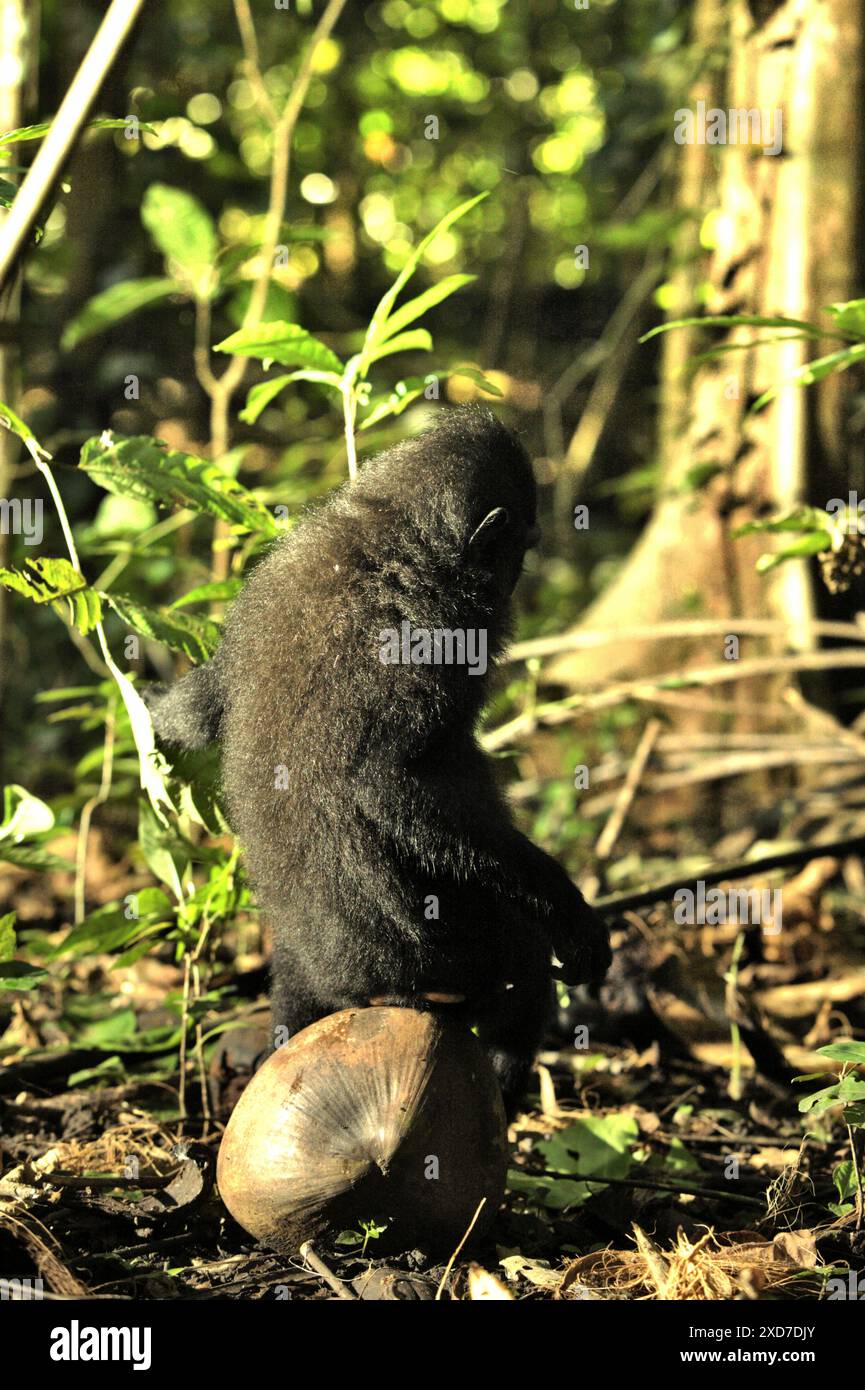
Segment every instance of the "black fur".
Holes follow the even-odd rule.
[[[601,978],[610,960],[606,930],[562,868],[515,829],[473,728],[488,692],[488,676],[472,675],[467,665],[382,664],[382,631],[402,628],[485,629],[491,661],[508,637],[511,594],[535,525],[535,486],[528,457],[516,439],[488,411],[472,408],[452,413],[435,429],[380,456],[275,547],[255,569],[227,618],[223,644],[213,660],[149,701],[158,737],[192,747],[221,735],[228,814],[246,853],[252,881],[273,925],[273,1022],[294,1032],[330,1012],[383,996],[411,1002],[427,991],[458,993],[489,1047],[511,1112],[522,1096],[552,1005],[550,950],[554,948],[569,983]],[[438,916],[427,909],[431,894],[438,902]]]

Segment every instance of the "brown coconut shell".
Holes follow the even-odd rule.
[[[260,1241],[284,1253],[294,1253],[303,1242],[373,1221],[388,1228],[388,1238],[375,1244],[377,1250],[422,1244],[431,1249],[452,1249],[465,1234],[482,1200],[486,1199],[473,1231],[473,1239],[489,1227],[503,1196],[507,1161],[506,1122],[498,1084],[483,1048],[463,1023],[399,1006],[344,1010],[314,1023],[272,1054],[251,1080],[229,1120],[219,1151],[217,1178],[221,1198],[237,1222]]]

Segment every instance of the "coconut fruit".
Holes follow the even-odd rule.
[[[399,1006],[344,1010],[312,1024],[272,1054],[253,1077],[231,1115],[220,1146],[217,1174],[220,1195],[236,1222],[259,1240],[282,1253],[294,1253],[303,1242],[374,1222],[388,1233],[376,1248],[452,1249],[463,1238],[483,1200],[473,1237],[487,1229],[503,1197],[507,1158],[506,1123],[499,1087],[483,1048],[461,1021]]]

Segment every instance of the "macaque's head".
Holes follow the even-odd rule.
[[[494,589],[500,603],[508,600],[520,574],[526,550],[537,542],[536,486],[530,461],[520,441],[487,409],[473,406],[448,411],[434,427],[366,464],[353,488],[356,496],[399,511],[449,568]]]

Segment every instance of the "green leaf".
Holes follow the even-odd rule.
[[[89,299],[77,315],[66,327],[61,338],[61,345],[64,349],[69,350],[88,338],[145,307],[163,300],[172,294],[182,292],[184,287],[179,281],[167,278],[152,277],[128,281],[116,284]]]
[[[115,952],[142,938],[151,938],[161,929],[173,923],[174,917],[169,899],[162,889],[150,888],[135,895],[136,915],[131,915],[128,905],[102,907],[91,913],[69,931],[61,943],[52,948],[51,957],[58,958],[71,955],[77,957]]]
[[[26,444],[31,447],[31,453],[35,445],[35,452],[45,458],[49,457],[45,451],[38,445],[35,435],[28,425],[16,415],[9,406],[4,403],[0,402],[0,426],[8,429],[15,434]]]
[[[44,872],[54,871],[67,872],[76,870],[74,862],[51,853],[36,844],[27,845],[23,844],[14,845],[10,842],[3,841],[0,845],[0,860],[24,868]]]
[[[334,352],[298,324],[276,320],[250,328],[241,328],[216,345],[215,350],[237,355],[261,359],[266,363],[275,362],[287,366],[302,366],[332,373],[339,379],[344,365]]]
[[[47,972],[43,969],[17,960],[0,963],[0,989],[21,990],[31,989],[47,978]]]
[[[865,1043],[851,1039],[843,1039],[818,1049],[818,1054],[832,1060],[859,1065],[865,1065]]]
[[[102,612],[99,595],[88,586],[84,578],[67,559],[57,557],[38,557],[25,562],[34,573],[34,577],[22,571],[0,569],[0,584],[39,604],[49,603],[59,608],[61,604],[67,609],[70,621],[85,635],[100,621]]]
[[[778,551],[761,555],[756,562],[756,571],[762,574],[770,572],[788,560],[822,553],[830,547],[831,539],[826,533],[819,532],[805,535]]]
[[[855,1206],[851,1203],[835,1203],[827,1202],[827,1207],[829,1211],[839,1219],[843,1218],[853,1212]]]
[[[16,942],[14,926],[16,918],[14,913],[9,913],[0,917],[0,988],[17,990],[30,989],[47,977],[47,972],[43,969],[13,958]]]
[[[838,1194],[839,1200],[843,1202],[850,1198],[855,1197],[857,1190],[857,1186],[854,1166],[851,1160],[844,1160],[834,1168],[832,1175],[834,1185]]]
[[[800,1112],[805,1113],[812,1112],[816,1115],[822,1114],[827,1109],[842,1102],[842,1098],[839,1092],[839,1085],[836,1083],[801,1099],[798,1106]]]
[[[816,324],[780,316],[740,315],[715,315],[713,316],[688,316],[661,324],[644,334],[638,341],[644,343],[659,335],[674,330],[687,327],[713,327],[726,328],[740,326],[750,326],[799,330],[804,336],[814,339],[839,336],[830,333]]]
[[[413,402],[423,396],[426,383],[423,378],[410,378],[405,380],[398,381],[389,393],[372,401],[370,405],[370,412],[359,425],[360,430],[369,429],[384,419],[401,414]]]
[[[469,274],[455,274],[445,278],[399,308],[386,320],[379,341],[383,341],[392,337],[404,329],[415,320],[466,285],[476,280],[476,276]]]
[[[633,1164],[631,1147],[639,1139],[639,1128],[633,1116],[612,1115],[605,1117],[590,1117],[575,1121],[565,1129],[557,1132],[550,1140],[537,1143],[535,1147],[545,1158],[547,1170],[566,1175],[592,1174],[613,1177],[625,1177]]]
[[[47,603],[86,587],[86,579],[67,559],[60,557],[36,557],[26,562],[34,572],[34,578],[19,570],[0,570],[0,578],[5,586],[38,603]]]
[[[131,1040],[136,1033],[137,1023],[135,1012],[131,1007],[124,1007],[114,1011],[103,1018],[94,1020],[81,1029],[77,1039],[81,1044],[107,1048],[118,1042]]]
[[[147,436],[115,437],[109,435],[87,440],[81,451],[81,468],[110,493],[141,498],[166,506],[178,506],[213,515],[245,530],[273,537],[278,531],[274,518],[259,500],[214,462],[166,448],[162,443]]]
[[[450,368],[444,375],[448,377],[458,377],[468,379],[487,393],[499,398],[503,398],[504,393],[496,384],[491,381],[478,369],[468,364]]]
[[[53,119],[12,130],[0,136],[0,147],[13,144],[40,139],[50,130],[53,123]],[[88,129],[126,129],[129,125],[129,119],[125,118],[99,118],[88,123]],[[138,122],[138,130],[150,133],[155,133],[155,129],[152,125],[142,122]]]
[[[221,756],[219,748],[214,744],[203,749],[193,750],[176,749],[173,759],[174,771],[182,781],[179,803],[181,812],[203,826],[215,837],[229,833],[227,823],[220,804],[221,786]]]
[[[182,901],[184,897],[181,879],[190,859],[189,847],[180,841],[178,837],[159,823],[149,803],[140,800],[139,807],[138,842],[146,863],[157,879],[167,885],[178,900]]]
[[[639,1139],[639,1127],[632,1116],[613,1115],[605,1117],[591,1117],[575,1121],[548,1141],[542,1141],[534,1146],[545,1157],[547,1170],[563,1176],[553,1182],[543,1198],[544,1205],[550,1209],[559,1210],[584,1203],[603,1189],[597,1182],[587,1183],[573,1180],[581,1175],[590,1174],[596,1178],[625,1178],[635,1164],[630,1148]]]
[[[835,321],[838,328],[854,335],[858,338],[865,338],[865,299],[858,299],[850,301],[838,303],[828,306],[827,311]]]
[[[433,344],[432,337],[427,329],[414,329],[405,332],[373,348],[367,358],[367,365],[371,365],[382,358],[405,351],[432,351]]]
[[[243,586],[243,581],[240,577],[224,580],[210,582],[197,586],[173,602],[169,607],[170,611],[200,602],[206,603],[229,601],[234,598]]]
[[[54,814],[46,803],[29,793],[26,788],[17,784],[9,784],[4,788],[3,807],[3,818],[0,824],[0,840],[9,840],[16,843],[27,837],[43,834],[52,829],[55,823]]]
[[[376,308],[370,321],[362,350],[358,360],[358,376],[363,376],[370,360],[370,353],[381,340],[397,297],[414,272],[424,253],[437,237],[487,197],[488,193],[481,193],[460,204],[445,215],[409,255],[405,264],[394,282],[385,293]]]
[[[749,341],[742,341],[722,343],[708,350],[689,356],[687,363],[687,367],[692,369],[702,364],[720,359],[726,355],[735,352],[749,351],[764,346],[775,346],[782,343],[813,341],[813,335],[801,333],[790,333],[783,336],[775,335],[765,338],[756,338]]]
[[[100,1064],[70,1073],[66,1082],[67,1086],[71,1090],[87,1085],[95,1081],[116,1078],[121,1081],[126,1079],[126,1069],[120,1057],[115,1054],[106,1058]]]
[[[215,653],[220,641],[220,629],[217,623],[205,617],[183,613],[160,611],[145,606],[130,597],[109,593],[102,596],[128,626],[144,636],[163,643],[173,650],[182,652],[194,663],[205,662]]]
[[[260,322],[270,322],[278,320],[293,321],[298,313],[296,294],[289,292],[277,283],[271,282],[268,286],[265,302],[260,318]],[[233,295],[226,309],[229,320],[238,329],[242,328],[253,292],[252,281],[243,281]],[[219,267],[225,283],[225,268],[223,262],[220,258]],[[245,248],[245,255],[250,254]]]
[[[0,916],[0,962],[6,963],[13,958],[16,943],[15,928],[16,915],[14,911]]]
[[[197,299],[209,299],[216,288],[215,264],[218,251],[218,241],[215,227],[209,212],[199,200],[184,190],[156,182],[146,190],[141,209],[142,222],[165,257],[170,271],[183,281]]]
[[[523,1169],[514,1168],[509,1170],[507,1174],[507,1190],[511,1193],[528,1196],[535,1204],[543,1204],[553,1185],[552,1179],[544,1175],[530,1173]]]
[[[832,518],[823,509],[802,505],[770,519],[750,521],[732,531],[735,538],[750,534],[762,533],[815,532],[825,533],[832,542],[829,534],[832,524]]]
[[[239,418],[252,425],[271,401],[288,385],[297,381],[305,381],[316,382],[339,391],[341,387],[341,378],[334,372],[311,370],[301,370],[277,377],[258,384],[250,390],[245,407],[239,413]]]
[[[670,1147],[660,1166],[662,1170],[680,1174],[697,1172],[701,1169],[699,1162],[680,1139],[675,1138],[670,1142]]]
[[[466,365],[439,370],[424,377],[413,377],[398,381],[387,394],[377,397],[370,403],[369,412],[359,426],[359,430],[367,430],[387,418],[400,415],[406,408],[423,395],[426,387],[432,377],[440,382],[456,376],[471,380],[480,388],[492,395],[502,398],[503,392],[485,377],[477,368]]]
[[[749,413],[756,413],[777,396],[781,391],[790,386],[798,386],[802,387],[816,383],[832,374],[847,370],[856,363],[865,359],[865,342],[844,348],[804,365],[785,380],[771,387],[754,402]]]
[[[685,493],[698,491],[704,487],[717,476],[726,471],[726,465],[718,462],[708,462],[693,465],[685,472],[679,491]]]

